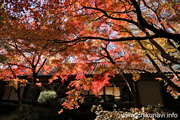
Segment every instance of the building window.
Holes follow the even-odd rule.
[[[120,99],[120,87],[105,87],[105,95],[110,95],[114,96],[114,99]]]
[[[88,92],[85,96],[86,96],[88,101],[90,101],[90,97],[93,99],[91,99],[92,101],[90,102],[96,102],[94,101],[99,102],[129,102],[129,104],[132,100],[131,101],[131,96],[128,88],[127,85],[123,84],[121,84],[117,86],[115,84],[111,84],[111,85],[104,87],[99,93],[97,98],[97,96],[95,97],[94,93],[92,91]]]

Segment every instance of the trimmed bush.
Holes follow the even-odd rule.
[[[41,91],[37,101],[40,103],[43,103],[49,100],[57,97],[57,93],[55,91],[49,90],[44,90],[46,91]]]

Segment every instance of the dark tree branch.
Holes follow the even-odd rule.
[[[155,68],[157,71],[157,72],[164,81],[171,87],[180,93],[180,87],[179,87],[175,84],[166,76],[165,76],[159,67],[147,52],[146,55],[152,63]],[[141,41],[138,41],[138,42],[142,48],[142,49],[146,50],[146,48],[142,45]]]
[[[157,42],[152,39],[149,39],[150,42],[161,52],[161,56],[166,59],[171,61],[177,64],[180,64],[179,60],[180,62],[180,60],[176,58],[175,58],[172,56],[171,56],[165,52],[165,51]]]
[[[37,66],[40,60],[41,55],[38,55],[38,60],[36,61],[35,68]]]
[[[99,40],[113,42],[124,41],[139,40],[144,40],[152,38],[160,38],[160,37],[156,35],[152,35],[150,36],[136,37],[124,37],[113,39],[106,38],[100,37],[87,36],[85,37],[80,37],[73,40],[68,41],[55,39],[54,41],[53,39],[54,42],[59,43],[71,43],[75,42],[79,41],[77,42],[85,41],[89,39],[98,39]]]
[[[177,91],[180,92],[180,87],[179,87],[175,84],[166,76],[165,76],[159,67],[156,63],[147,52],[146,55],[148,58],[150,60],[157,71],[157,72],[168,85]],[[137,41],[143,50],[147,50],[146,49],[141,42],[142,41]],[[131,35],[132,35],[133,38],[133,35],[130,31],[126,31]],[[174,73],[176,72],[172,69],[171,68],[172,72],[174,72]]]
[[[9,67],[12,73],[14,78],[16,79],[17,77],[10,64],[8,64]]]
[[[140,37],[124,37],[113,39],[106,38],[100,37],[87,36],[85,37],[80,37],[73,40],[68,41],[55,39],[53,41],[56,43],[69,43],[78,42],[85,41],[89,39],[96,39],[106,41],[113,42],[124,41],[139,40],[153,39],[156,38],[169,38],[174,37],[176,36],[174,33],[175,36],[173,36],[173,34],[168,35],[166,36],[160,35],[154,34],[156,35],[152,35]],[[178,33],[177,35],[178,36],[176,37],[180,36]]]
[[[147,5],[145,1],[143,0],[144,5],[152,11],[154,12],[159,22],[165,31],[166,31],[166,30],[165,26],[161,23],[161,19],[160,18],[157,14],[157,12]]]
[[[172,67],[171,63],[170,65],[169,63],[169,67],[178,80],[180,81],[180,77],[179,76]]]
[[[105,57],[110,60],[110,61],[113,65],[117,64],[115,62],[110,55],[107,49],[107,47],[102,49],[106,52],[107,56]]]
[[[47,60],[48,59],[45,59],[40,67],[37,72],[37,74],[38,74],[44,65]]]
[[[27,59],[27,57],[20,51],[22,50],[19,50],[18,46],[14,40],[16,50],[18,50],[18,51],[25,59],[30,65],[32,65],[31,61]]]
[[[106,15],[106,17],[114,20],[118,20],[122,21],[120,20],[124,21],[135,24],[136,25],[138,25],[138,22],[135,22],[135,21],[123,18],[119,18],[113,17],[109,15],[108,15],[107,11],[103,10],[103,9],[91,7],[83,6],[84,9],[90,9],[99,11],[103,13],[105,17]]]
[[[8,63],[9,65],[13,65],[22,67],[26,68],[31,69],[30,67],[24,65],[20,65],[12,63]]]
[[[136,10],[138,21],[142,27],[146,28],[152,31],[157,35],[160,37],[172,39],[177,42],[178,40],[179,42],[180,34],[169,33],[161,29],[158,29],[156,28],[152,25],[148,24],[148,23],[142,16],[141,10],[140,7],[136,1],[137,0],[130,0],[134,6]]]

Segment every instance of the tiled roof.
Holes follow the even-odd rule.
[[[157,73],[157,71],[154,66],[151,63],[147,64],[143,64],[145,65],[141,64],[133,65],[132,64],[128,66],[128,65],[121,63],[120,62],[118,66],[122,73],[123,72],[124,74],[139,73]],[[97,74],[101,74],[102,73],[102,69],[104,68],[108,68],[108,65],[101,63],[88,63],[86,64],[91,64],[86,66],[86,71],[84,71],[84,74],[89,75]],[[159,67],[163,73],[172,73],[171,69],[169,67],[161,65],[159,65]],[[53,74],[57,69],[58,68],[53,68],[49,73],[45,74],[44,73],[42,69],[38,75],[40,76],[47,75],[53,75]],[[176,67],[173,66],[175,72],[179,72],[180,74],[180,66],[178,65],[174,66]],[[119,70],[113,70],[114,74],[118,74],[119,72]],[[79,65],[84,66],[81,64],[76,64],[72,63],[72,66],[77,66]],[[69,66],[69,63],[68,64]],[[71,72],[70,73],[71,75]]]
[[[137,65],[139,64],[135,65],[128,66],[125,64],[120,63],[118,67],[122,70],[124,74],[128,74],[136,72],[137,73],[147,73],[145,72],[152,73],[157,73],[157,71],[154,66],[150,63],[145,65],[142,67],[142,65]],[[165,66],[159,65],[160,70],[164,73],[172,73],[171,69],[169,67]],[[98,63],[94,63],[94,69],[88,70],[89,71],[88,74],[96,74],[100,73],[95,69],[98,69]],[[174,69],[175,72],[180,72],[180,67],[179,65],[179,69]],[[119,70],[115,71],[117,75],[119,72],[117,71]],[[104,65],[105,67],[109,67],[105,64]]]

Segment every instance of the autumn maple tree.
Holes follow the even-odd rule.
[[[78,34],[70,39],[65,40],[61,39],[55,39],[54,41],[58,43],[65,43],[69,44],[82,42],[86,40],[86,42],[95,40],[102,41],[110,42],[114,48],[119,44],[123,44],[131,53],[138,51],[142,58],[149,60],[156,70],[162,80],[170,87],[172,91],[180,92],[180,90],[178,82],[171,79],[166,76],[162,71],[159,66],[164,65],[169,67],[178,81],[179,77],[175,71],[172,67],[172,65],[180,63],[179,58],[179,40],[180,36],[179,31],[179,3],[176,1],[165,1],[157,0],[153,1],[139,0],[138,1],[134,0],[107,1],[95,0],[86,0],[80,1],[68,0],[70,1],[58,2],[53,3],[58,6],[63,4],[65,6],[64,13],[69,24],[70,23],[74,23],[76,26],[76,30],[80,31]],[[106,57],[111,63],[115,65],[118,61],[112,59],[113,54],[121,52],[118,48],[115,52],[108,52],[107,49],[104,49],[105,56],[101,53],[105,59]],[[127,59],[131,59],[130,55]],[[98,59],[102,58],[102,57],[97,57]]]
[[[63,38],[68,38],[68,32],[65,28],[61,22],[64,18],[58,18],[55,20],[51,14],[47,14],[45,10],[41,11],[33,8],[28,11],[23,11],[25,6],[29,7],[33,6],[34,7],[40,5],[40,2],[36,2],[33,4],[28,2],[21,10],[21,2],[13,3],[9,2],[5,2],[1,7],[3,11],[1,17],[1,27],[0,36],[1,40],[0,44],[1,46],[0,52],[1,50],[1,64],[2,66],[0,74],[1,74],[1,79],[9,82],[9,85],[15,87],[16,92],[17,90],[19,100],[21,101],[20,94],[20,87],[28,82],[28,81],[24,79],[20,79],[20,77],[25,75],[28,76],[29,83],[32,83],[34,87],[33,98],[33,102],[37,101],[36,100],[37,92],[37,85],[41,87],[41,83],[39,81],[38,76],[40,72],[44,75],[49,72],[56,67],[56,61],[58,60],[59,63],[61,63],[67,59],[68,59],[69,52],[65,50],[69,47],[73,46],[74,44],[69,45],[67,44],[57,44],[52,41],[52,39]],[[50,81],[58,78],[54,75]],[[60,23],[57,27],[53,22]],[[14,8],[15,3],[18,7]],[[13,8],[11,10],[9,6]],[[40,13],[42,14],[37,14]]]
[[[62,51],[66,49],[68,47],[65,45],[58,45],[58,48],[52,43],[46,39],[43,38],[46,36],[47,28],[41,23],[40,25],[36,23],[35,17],[28,18],[26,19],[26,15],[21,17],[20,17],[22,13],[24,12],[20,13],[17,11],[13,13],[15,14],[10,14],[10,10],[9,12],[8,9],[5,9],[5,2],[2,10],[3,10],[1,17],[1,29],[0,34],[1,42],[0,40],[1,49],[0,47],[1,55],[1,66],[2,64],[1,71],[1,79],[10,83],[10,85],[14,86],[18,94],[18,97],[21,101],[20,94],[20,87],[23,82],[24,86],[27,82],[27,80],[18,78],[25,75],[30,77],[26,78],[29,79],[29,83],[32,83],[34,87],[34,93],[32,93],[35,101],[37,85],[40,85],[38,78],[39,73],[46,75],[46,74],[54,68],[54,64],[50,64],[49,59],[53,59],[56,55],[54,51]],[[48,30],[49,33],[52,30]]]
[[[180,4],[175,0],[126,0],[76,0],[56,1],[58,0],[50,1],[32,1],[26,0],[25,2],[19,1],[13,2],[8,0],[4,0],[4,10],[6,11],[4,15],[1,30],[4,31],[10,31],[10,35],[5,32],[1,32],[1,35],[6,39],[10,37],[13,40],[21,40],[33,42],[37,41],[45,43],[51,44],[49,51],[59,53],[63,50],[67,51],[62,55],[64,59],[68,57],[71,62],[73,61],[75,65],[67,64],[62,65],[62,58],[59,62],[57,57],[57,59],[51,61],[59,67],[53,77],[61,76],[62,80],[67,79],[66,74],[78,74],[76,80],[71,82],[70,86],[76,88],[69,92],[69,99],[63,105],[67,108],[73,108],[78,105],[76,101],[78,100],[83,101],[81,95],[81,91],[88,90],[93,90],[94,94],[98,93],[101,88],[108,83],[109,76],[114,76],[114,71],[118,71],[122,74],[124,69],[131,69],[126,66],[133,64],[137,68],[141,68],[145,66],[142,61],[146,60],[150,61],[145,65],[152,64],[161,78],[170,88],[170,90],[176,93],[180,93],[180,85],[178,82],[179,76],[171,66],[175,64],[180,64],[179,51],[180,26],[179,19],[179,12]],[[84,75],[88,65],[84,65],[91,62],[99,62],[100,68],[103,68],[98,77],[97,74],[91,78],[86,78]],[[176,78],[172,80],[164,74],[159,66],[162,64],[169,67]],[[124,68],[119,68],[119,62],[123,62],[125,64]],[[100,64],[105,64],[109,67],[105,68]],[[94,68],[89,64],[90,69]],[[130,85],[131,83],[127,81],[126,83]],[[8,29],[9,25],[13,28]],[[129,90],[133,87],[129,86]],[[124,78],[125,82],[128,79]],[[131,95],[133,96],[133,91]]]
[[[45,49],[48,47],[41,44],[36,43],[32,43],[30,39],[26,41],[17,39],[14,39],[10,37],[8,38],[1,38],[1,45],[4,47],[1,47],[1,54],[4,59],[1,63],[3,66],[1,70],[1,79],[8,82],[12,86],[18,91],[19,94],[20,90],[20,86],[22,85],[26,85],[28,83],[28,79],[30,80],[29,83],[32,83],[34,87],[34,93],[31,94],[35,95],[36,91],[36,85],[40,84],[38,81],[38,75],[41,71],[44,74],[48,73],[51,69],[52,71],[52,65],[50,65],[47,61],[49,54]],[[30,77],[27,78],[25,79],[18,78],[25,75]],[[21,100],[20,96],[18,96],[20,100]]]

